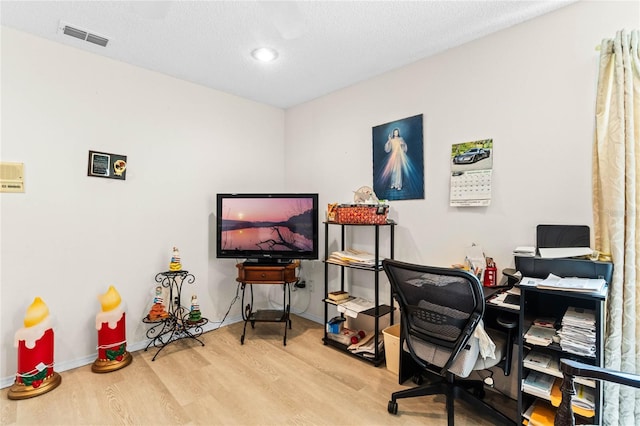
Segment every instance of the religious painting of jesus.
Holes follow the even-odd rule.
[[[382,200],[397,200],[424,199],[424,168],[423,145],[423,114],[414,116],[376,126],[372,128],[373,148],[373,188],[377,197]]]

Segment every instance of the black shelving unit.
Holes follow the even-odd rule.
[[[146,351],[152,346],[158,349],[152,360],[153,362],[158,355],[167,345],[178,340],[189,338],[195,340],[203,346],[205,345],[199,338],[203,332],[203,326],[208,323],[208,319],[203,317],[196,321],[192,321],[189,316],[190,310],[181,304],[181,299],[182,287],[184,283],[191,284],[195,283],[195,277],[186,270],[172,271],[161,272],[156,275],[155,280],[161,286],[169,289],[169,297],[166,303],[168,317],[155,320],[151,320],[148,316],[143,318],[141,322],[152,325],[146,332],[146,337],[150,340],[144,351]]]
[[[529,367],[524,363],[524,359],[530,351],[550,355],[555,358],[567,358],[576,360],[600,367],[604,367],[604,319],[607,288],[597,293],[585,293],[540,289],[534,287],[521,286],[520,336],[520,352],[518,377],[520,385],[533,369],[551,376],[555,376],[560,381],[559,372]],[[582,308],[594,311],[595,315],[595,356],[578,355],[563,350],[560,344],[554,342],[547,346],[541,346],[529,343],[525,340],[524,335],[535,319],[540,317],[555,318],[559,324],[568,307]],[[581,424],[602,424],[602,387],[600,381],[593,381],[590,385],[584,384],[594,389],[595,403],[595,416],[585,417],[579,416]],[[519,393],[518,408],[521,415],[537,400],[547,400],[534,394],[523,391]]]
[[[393,325],[394,321],[393,314],[394,306],[392,293],[389,291],[389,304],[381,304],[379,295],[380,283],[380,275],[383,271],[380,261],[382,257],[380,251],[380,234],[382,229],[388,230],[390,242],[386,258],[394,259],[394,238],[395,222],[389,220],[384,224],[343,224],[332,222],[324,222],[325,230],[324,289],[324,315],[325,325],[329,320],[329,307],[338,304],[328,299],[329,291],[346,290],[346,273],[348,269],[357,269],[371,272],[374,277],[374,307],[373,307],[358,314],[373,317],[374,321],[374,343],[375,351],[372,357],[348,351],[348,346],[328,337],[328,332],[325,326],[323,343],[344,351],[355,357],[359,358],[378,366],[384,362],[384,351],[379,351],[380,331],[380,318],[390,314],[389,324]],[[338,228],[340,232],[340,250],[346,250],[346,238],[348,229],[354,227],[365,227],[372,228],[374,232],[374,266],[346,265],[329,262],[329,243],[331,239],[330,228]],[[329,267],[340,267],[340,288],[329,288]]]

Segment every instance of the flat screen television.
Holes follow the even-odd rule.
[[[318,259],[318,194],[276,193],[271,194],[249,193],[223,193],[217,195],[216,220],[217,258],[233,258],[264,263],[286,263],[298,259]]]

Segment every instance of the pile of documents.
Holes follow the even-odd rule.
[[[553,426],[556,410],[547,402],[539,400],[535,400],[522,416],[528,421],[528,426]]]
[[[513,254],[514,256],[527,257],[531,257],[535,256],[536,251],[535,247],[531,246],[518,246],[513,250]]]
[[[356,343],[349,345],[347,349],[352,353],[357,353],[364,357],[369,358],[375,358],[375,340],[373,337],[373,332],[365,334],[365,337]],[[379,355],[384,352],[383,338],[380,336],[378,336],[378,353]]]
[[[507,291],[501,292],[489,300],[488,299],[488,303],[509,308],[511,309],[518,310],[520,309],[520,296],[521,292],[519,287],[513,287]]]
[[[524,337],[527,343],[528,343],[540,346],[549,346],[553,342],[553,338],[556,334],[555,328],[551,327],[532,324],[527,332],[525,333]]]
[[[358,313],[372,308],[375,306],[373,302],[363,298],[358,297],[351,299],[337,305],[337,311],[345,314],[345,315],[353,318],[357,317]]]
[[[585,386],[584,384],[574,383],[576,394],[572,396],[572,408],[575,413],[588,418],[595,416],[595,388]],[[561,389],[562,379],[557,378],[554,383],[551,393],[550,398],[552,405],[556,407],[560,405],[562,398],[562,394]]]
[[[584,309],[572,307],[568,307],[562,319],[562,327],[558,334],[561,336],[560,345],[562,350],[575,354],[584,356],[595,357],[596,353],[596,335],[595,314],[594,310]]]
[[[549,400],[553,386],[555,381],[555,377],[543,373],[532,369],[522,383],[522,390],[527,393],[536,396]]]
[[[554,247],[550,248],[539,248],[540,258],[566,258],[573,257],[590,256],[593,252],[592,248],[586,247]]]
[[[354,266],[375,267],[375,255],[365,251],[353,249],[348,249],[343,251],[338,251],[332,252],[326,262],[348,266]],[[379,259],[380,264],[383,259]]]
[[[606,281],[600,278],[596,279],[580,278],[573,277],[569,278],[562,278],[550,273],[547,278],[537,284],[537,288],[568,291],[589,293],[600,292],[606,285]]]

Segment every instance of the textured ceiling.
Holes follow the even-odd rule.
[[[1,24],[117,60],[280,108],[288,108],[522,22],[567,5],[576,0],[562,1],[294,1],[282,2],[214,1],[0,1]],[[60,21],[110,39],[106,48],[64,35],[58,31]],[[279,50],[279,60],[266,64],[258,63],[249,56],[252,49],[268,45]]]

